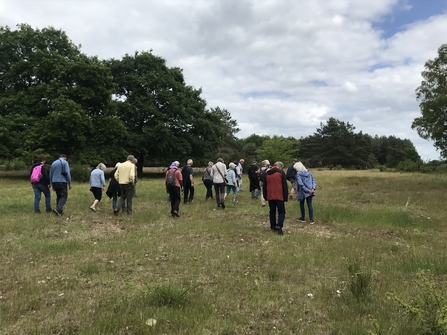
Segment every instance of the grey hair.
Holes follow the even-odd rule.
[[[193,160],[192,159],[188,159],[187,161],[187,165],[192,164],[193,164]]]
[[[208,167],[211,167],[215,164],[211,161],[208,162]]]
[[[127,158],[128,161],[134,161],[135,159],[136,158],[132,155],[128,155]]]
[[[218,158],[217,161],[218,162],[224,163],[224,160],[222,158]]]
[[[107,170],[106,169],[106,165],[102,163],[99,163],[97,166],[97,168],[102,170],[103,171]]]
[[[307,171],[307,170],[304,165],[300,162],[298,162],[294,164],[293,167],[297,172],[303,171]]]
[[[116,169],[121,163],[122,162],[117,162],[115,166]]]
[[[284,164],[282,162],[278,161],[274,163],[274,167],[275,166],[279,168],[283,168],[284,166]]]
[[[270,165],[270,164],[269,160],[263,160],[261,163],[261,164],[266,166]]]

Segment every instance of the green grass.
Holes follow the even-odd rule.
[[[0,179],[2,193],[0,235],[0,334],[296,334],[364,334],[373,329],[373,317],[384,330],[394,325],[394,334],[408,334],[408,325],[397,304],[386,296],[390,292],[410,301],[415,289],[414,282],[418,269],[430,270],[441,285],[445,282],[447,271],[445,234],[446,230],[446,198],[447,178],[441,175],[383,173],[367,171],[313,171],[318,184],[317,195],[314,199],[315,226],[298,222],[299,204],[288,201],[284,237],[271,233],[268,220],[268,207],[261,207],[259,201],[251,199],[248,191],[238,194],[239,205],[228,204],[225,210],[219,210],[213,201],[205,202],[205,188],[197,182],[195,201],[190,205],[180,205],[180,219],[172,218],[162,178],[143,178],[138,182],[133,215],[113,216],[111,202],[106,196],[100,204],[101,211],[93,213],[88,208],[93,200],[87,184],[74,183],[62,217],[45,213],[33,214],[33,192],[26,178]],[[156,319],[156,325],[147,325],[148,319]]]

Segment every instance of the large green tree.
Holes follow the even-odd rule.
[[[210,156],[227,135],[229,130],[223,122],[228,116],[220,110],[207,111],[205,100],[201,98],[201,90],[193,88],[185,83],[182,70],[178,68],[169,68],[163,58],[154,55],[150,52],[135,52],[134,56],[126,54],[121,60],[113,59],[107,61],[117,85],[114,97],[117,105],[119,118],[123,121],[129,133],[128,140],[124,144],[127,150],[135,155],[138,159],[140,168],[146,164],[167,164],[173,160],[183,161],[189,158],[200,160]]]
[[[447,44],[443,44],[438,50],[438,57],[432,60],[428,60],[425,64],[425,69],[422,73],[423,80],[420,85],[416,90],[416,97],[419,102],[419,106],[423,116],[415,118],[412,124],[412,128],[417,130],[418,134],[423,138],[433,140],[435,148],[439,150],[442,157],[447,157]]]
[[[83,151],[95,146],[94,158],[104,158],[99,151],[104,145],[113,146],[114,140],[119,141],[119,134],[114,138],[103,137],[95,126],[94,118],[107,118],[106,123],[120,129],[119,120],[115,120],[111,112],[111,96],[114,86],[110,70],[95,57],[88,57],[71,41],[63,31],[52,28],[34,29],[27,24],[17,25],[17,30],[12,30],[8,27],[0,27],[0,125],[0,154],[7,159],[17,155],[26,157],[41,151],[54,155],[63,152],[81,161],[92,159],[84,156]]]
[[[264,140],[262,145],[257,149],[257,156],[259,161],[265,160],[265,159],[269,160],[273,166],[274,162],[281,161],[287,167],[293,159],[298,157],[300,142],[296,139],[292,137],[274,136]]]

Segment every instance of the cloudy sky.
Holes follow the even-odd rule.
[[[312,134],[331,117],[350,123],[359,131],[373,135],[393,135],[411,140],[424,160],[440,158],[430,141],[422,140],[410,126],[414,118],[420,116],[415,90],[421,83],[421,72],[426,61],[437,57],[437,49],[447,41],[447,0],[165,0],[52,0],[0,0],[0,25],[12,27],[24,22],[35,28],[53,27],[64,30],[75,44],[81,44],[83,53],[104,59],[121,57],[139,51],[150,51],[166,59],[168,66],[183,68],[186,84],[203,89],[202,97],[207,101],[209,108],[218,106],[229,111],[242,130],[236,136],[243,138],[253,134],[304,137]]]

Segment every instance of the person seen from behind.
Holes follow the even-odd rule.
[[[211,173],[213,180],[214,187],[217,206],[225,210],[225,183],[226,171],[227,169],[222,158],[218,158],[216,163],[212,166]]]
[[[180,193],[183,188],[183,183],[182,174],[179,168],[179,163],[176,161],[172,162],[169,168],[166,172],[165,179],[166,192],[168,192],[171,205],[171,215],[174,217],[179,217],[179,207],[181,200],[181,195]]]
[[[202,180],[205,186],[207,191],[206,194],[206,200],[211,199],[213,198],[213,194],[212,190],[213,182],[211,174],[211,170],[213,165],[213,162],[210,161],[205,169],[203,173]]]
[[[184,199],[184,203],[190,203],[193,201],[194,195],[194,189],[193,170],[192,168],[193,162],[192,158],[187,160],[187,165],[183,167],[182,171],[181,172],[183,181]]]
[[[41,213],[40,208],[40,203],[42,192],[45,197],[45,204],[46,212],[52,212],[51,203],[51,194],[50,190],[51,186],[49,175],[45,163],[47,158],[43,155],[39,155],[31,168],[30,173],[30,180],[33,173],[35,167],[41,166],[40,173],[41,176],[37,182],[32,180],[31,179],[31,183],[34,193],[34,213]]]
[[[109,185],[107,190],[106,193],[107,196],[112,199],[112,210],[115,210],[118,198],[122,195],[121,194],[120,187],[118,182],[115,178],[115,173],[118,167],[121,163],[120,162],[116,163],[115,168],[110,172],[109,179]],[[121,208],[124,213],[125,208],[125,204],[124,202]]]
[[[264,207],[265,207],[265,198],[263,192],[263,185],[265,181],[265,177],[266,173],[270,168],[270,164],[269,160],[263,160],[261,163],[261,167],[259,170],[259,184],[261,192],[260,194],[261,202],[261,206]]]
[[[234,169],[236,165],[232,162],[231,162],[227,171],[226,177],[227,181],[226,190],[224,198],[226,199],[226,198],[231,191],[233,192],[233,197],[232,201],[233,205],[238,203],[237,198],[238,189],[237,187],[238,183],[236,175]]]
[[[243,181],[243,165],[245,161],[244,159],[240,159],[237,165],[236,166],[236,172],[238,184],[238,191],[243,191],[242,187]]]
[[[297,220],[301,222],[306,222],[305,216],[305,212],[304,203],[306,201],[308,209],[309,214],[310,224],[314,224],[314,215],[312,201],[313,198],[316,194],[316,182],[312,174],[305,167],[301,162],[297,162],[294,166],[295,170],[297,171],[296,175],[297,183],[297,199],[300,203],[300,207],[301,217]]]
[[[259,184],[259,179],[257,162],[253,161],[248,171],[248,175],[250,183],[250,187],[251,197],[253,199],[258,199],[259,196],[261,192]]]
[[[59,158],[52,163],[50,171],[50,180],[52,189],[56,192],[56,207],[52,210],[57,216],[61,216],[63,213],[63,207],[65,206],[68,196],[68,189],[72,189],[72,183],[69,165],[67,161],[67,157],[65,154],[61,154]]]
[[[122,163],[118,166],[114,175],[120,186],[121,195],[114,210],[114,215],[118,215],[120,207],[125,203],[127,204],[126,209],[128,215],[132,214],[132,203],[133,197],[135,193],[135,164],[134,166],[135,157],[132,155],[128,155],[126,162]]]
[[[93,194],[94,198],[94,201],[90,208],[93,212],[97,212],[99,209],[99,202],[101,201],[105,186],[105,177],[104,172],[106,168],[105,164],[99,163],[95,169],[91,172],[90,179],[90,190]]]
[[[286,213],[285,204],[288,200],[288,187],[285,173],[283,171],[283,162],[275,162],[273,166],[266,172],[265,181],[263,185],[264,197],[269,201],[269,211],[270,227],[273,232],[277,232],[279,235],[283,235],[283,227]],[[278,213],[278,217],[276,219],[276,213]]]
[[[292,164],[290,164],[287,170],[286,175],[287,180],[291,183],[291,187],[289,195],[289,200],[293,200],[296,193],[297,186],[296,171],[293,165],[299,161],[297,159],[293,159],[293,160]]]

